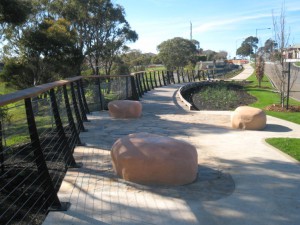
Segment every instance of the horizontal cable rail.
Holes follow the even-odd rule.
[[[108,103],[113,100],[122,99],[138,100],[145,93],[155,88],[172,84],[198,81],[207,79],[215,73],[211,70],[188,71],[148,71],[138,72],[131,75],[109,76],[80,76],[41,85],[6,95],[0,96],[0,224],[38,224],[36,219],[43,220],[49,210],[67,210],[70,204],[66,202],[61,202],[57,194],[65,174],[70,167],[80,167],[80,163],[75,161],[73,155],[75,147],[82,144],[79,136],[80,132],[85,132],[84,122],[88,122],[86,115],[93,111],[107,110]]]

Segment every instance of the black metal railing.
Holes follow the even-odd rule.
[[[127,99],[138,100],[147,92],[155,88],[172,84],[200,81],[207,78],[207,70],[199,71],[163,71],[139,72],[131,75],[109,76],[96,76],[76,77],[42,85],[6,95],[0,96],[0,224],[38,224],[36,218],[44,218],[48,210],[67,210],[69,203],[60,201],[57,194],[68,167],[81,167],[73,156],[75,147],[82,144],[79,136],[80,132],[86,131],[84,125],[88,120],[87,115],[92,111],[106,110],[109,102],[116,99]]]

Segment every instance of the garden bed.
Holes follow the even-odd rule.
[[[217,82],[203,82],[197,83],[192,86],[185,88],[182,92],[183,97],[190,103],[192,104],[195,110],[214,110],[218,111],[229,110],[233,110],[239,106],[253,104],[257,99],[246,92],[244,89],[243,83],[237,82],[233,82],[219,81]]]

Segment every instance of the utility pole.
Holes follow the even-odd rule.
[[[193,30],[192,26],[192,22],[190,20],[190,40],[193,40],[193,35],[192,28]]]

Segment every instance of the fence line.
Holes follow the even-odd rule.
[[[0,96],[0,224],[17,224],[21,222],[29,224],[35,224],[35,218],[43,218],[49,209],[62,210],[67,210],[69,203],[60,201],[57,194],[67,169],[71,167],[80,167],[80,163],[76,162],[73,156],[75,146],[82,144],[79,137],[80,132],[85,132],[84,122],[88,122],[87,115],[92,111],[106,110],[109,101],[117,99],[126,99],[137,100],[149,91],[155,88],[172,84],[198,81],[209,78],[209,74],[213,75],[212,70],[200,70],[198,71],[142,71],[131,75],[109,76],[80,76],[45,84],[6,95]]]

